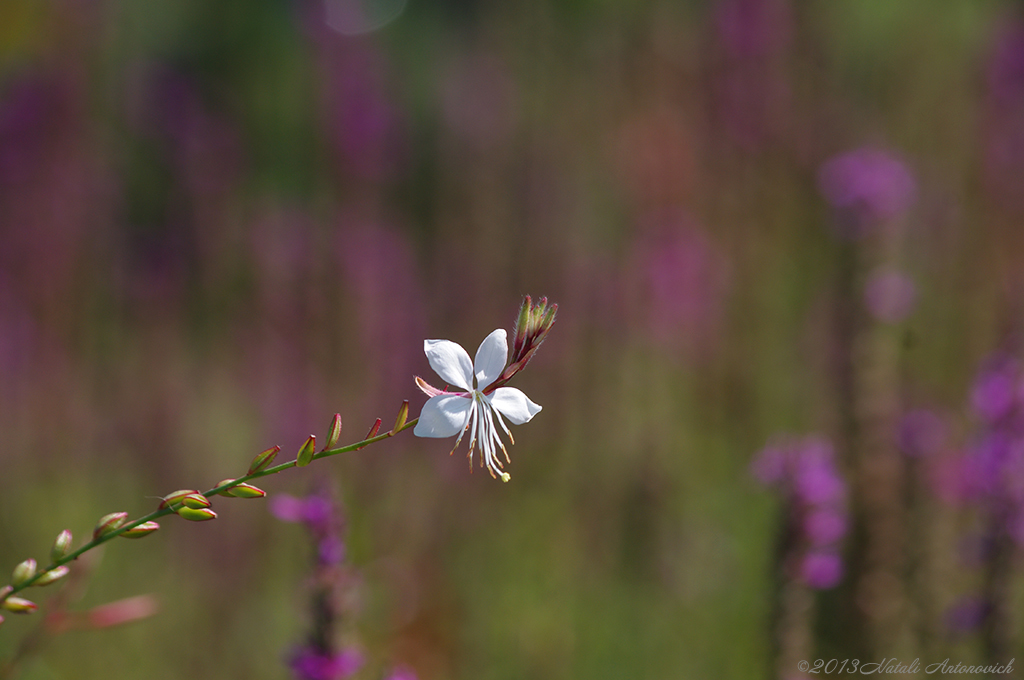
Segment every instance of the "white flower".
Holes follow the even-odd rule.
[[[514,445],[513,437],[502,417],[517,425],[527,422],[542,409],[517,388],[501,387],[488,391],[489,386],[501,375],[506,363],[508,350],[506,331],[499,328],[487,336],[481,344],[472,363],[467,352],[462,346],[447,340],[433,339],[424,341],[424,351],[433,370],[447,383],[465,391],[451,392],[438,390],[417,377],[416,383],[430,398],[423,407],[413,434],[422,437],[444,438],[459,435],[452,452],[457,448],[466,432],[471,431],[469,457],[471,466],[474,446],[479,440],[482,459],[481,466],[485,463],[492,476],[508,482],[509,474],[504,472],[496,452],[499,447],[509,462],[507,451],[498,435],[495,419]]]

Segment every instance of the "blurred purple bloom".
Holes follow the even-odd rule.
[[[901,451],[906,455],[912,457],[921,457],[935,454],[941,449],[945,442],[947,434],[947,428],[943,419],[928,409],[916,409],[906,413],[901,420],[898,427],[898,444]]]
[[[988,361],[988,366],[981,371],[975,381],[971,391],[971,404],[974,410],[981,418],[990,423],[994,422],[1007,415],[1014,406],[1019,375],[1017,362],[1009,357],[997,356]]]
[[[344,561],[345,555],[345,546],[341,536],[344,525],[344,519],[339,509],[332,499],[324,495],[314,494],[304,498],[298,498],[285,494],[277,494],[270,499],[270,512],[277,518],[283,521],[301,523],[309,530],[316,542],[318,563],[325,566],[336,565]]]
[[[905,212],[913,202],[916,192],[916,182],[904,163],[888,152],[879,149],[861,148],[832,158],[821,166],[818,175],[818,187],[825,199],[836,209],[853,217],[855,222],[849,226],[849,236],[861,236],[872,223],[893,218]]]
[[[757,456],[750,466],[751,474],[763,484],[779,488],[785,495],[790,515],[791,525],[800,533],[787,561],[796,561],[800,578],[812,588],[832,588],[841,577],[843,568],[838,552],[838,545],[847,532],[848,523],[845,505],[846,485],[836,465],[832,444],[823,438],[811,436],[800,439],[791,439],[766,446]]]
[[[888,323],[897,323],[906,318],[912,312],[916,298],[916,289],[911,278],[898,270],[890,269],[882,269],[874,272],[870,275],[865,285],[865,303],[868,310],[876,319]]]
[[[303,647],[296,649],[287,663],[298,680],[340,680],[350,677],[358,671],[363,664],[363,656],[357,649],[347,648],[338,653],[326,653],[313,647]]]
[[[819,589],[829,589],[838,584],[843,574],[843,565],[841,557],[837,553],[829,552],[820,552],[814,551],[805,555],[801,561],[799,570],[800,576],[805,583],[812,588]]]

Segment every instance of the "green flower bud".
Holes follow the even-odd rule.
[[[323,450],[328,450],[334,447],[339,440],[342,429],[342,419],[340,414],[335,414],[331,423],[325,445]]]
[[[66,566],[59,566],[41,575],[32,585],[38,587],[49,585],[61,579],[69,573],[69,568]]]
[[[137,539],[147,536],[156,531],[160,528],[158,523],[154,521],[147,521],[121,533],[120,536],[124,538]]]
[[[255,486],[245,483],[241,483],[225,491],[226,495],[239,498],[259,498],[264,497],[267,495],[265,491]]]
[[[93,533],[94,540],[106,535],[116,530],[126,522],[128,516],[128,512],[116,512],[105,515],[101,517],[96,526]]]
[[[280,446],[275,446],[262,452],[255,456],[249,467],[247,474],[250,475],[263,470],[269,466],[272,462],[281,448]]]
[[[73,540],[72,533],[68,530],[63,530],[56,538],[52,547],[50,555],[52,562],[57,562],[64,558],[70,551]]]
[[[171,493],[164,497],[159,505],[160,510],[170,507],[172,510],[176,510],[178,506],[180,506],[183,498],[191,494],[196,494],[201,493],[197,490],[193,489],[183,489]]]
[[[14,613],[32,613],[37,609],[37,605],[35,603],[23,598],[12,596],[9,597],[0,604],[3,608]]]
[[[183,505],[176,510],[177,514],[184,519],[191,521],[206,521],[215,519],[217,516],[215,512],[208,508],[191,508]]]
[[[183,496],[181,499],[182,504],[188,508],[195,509],[208,508],[211,504],[209,500],[202,493],[193,493]]]
[[[219,481],[215,486],[215,489],[235,482],[235,479],[231,478],[226,478]],[[216,494],[225,497],[231,497],[230,489],[223,489],[219,491]]]
[[[382,421],[380,418],[377,418],[374,424],[372,425],[364,439],[369,439],[374,437],[378,434]],[[357,447],[356,451],[366,447],[365,443],[363,446]]]
[[[34,577],[36,573],[37,565],[35,559],[27,559],[16,566],[13,571],[11,584],[15,587],[20,587],[26,582]]]
[[[310,435],[300,449],[297,455],[296,464],[297,467],[303,467],[312,462],[315,450],[316,440],[315,435]]]
[[[399,432],[406,423],[409,409],[409,400],[404,400],[397,415],[395,424],[391,432],[395,433]]]

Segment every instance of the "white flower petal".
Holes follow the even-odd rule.
[[[497,329],[486,337],[480,345],[475,357],[474,368],[478,389],[484,389],[499,377],[506,364],[508,351],[507,344],[507,332],[503,329]]]
[[[429,339],[424,341],[424,350],[431,368],[447,383],[468,391],[472,390],[473,367],[468,354],[462,346],[448,340],[438,339]]]
[[[424,405],[417,424],[414,429],[414,434],[419,437],[442,438],[453,436],[465,428],[469,411],[473,403],[472,399],[459,394],[446,394],[430,398]]]
[[[510,387],[500,387],[487,397],[492,407],[497,410],[511,422],[518,425],[528,422],[535,415],[542,410],[541,406],[533,402],[519,389]]]

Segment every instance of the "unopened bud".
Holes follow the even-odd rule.
[[[323,450],[328,450],[334,447],[339,440],[342,429],[342,420],[340,414],[335,414],[331,423],[325,445]]]
[[[274,446],[256,455],[250,465],[247,474],[251,475],[255,473],[263,470],[269,466],[272,462],[281,448],[280,446]]]
[[[310,435],[297,454],[296,465],[298,467],[303,467],[312,462],[315,450],[316,440],[315,435]]]
[[[380,418],[377,418],[374,424],[372,425],[364,439],[369,439],[374,437],[378,434],[382,421]],[[357,451],[365,447],[365,443],[364,445],[356,448]]]
[[[137,539],[147,536],[156,531],[160,528],[159,524],[154,521],[147,521],[129,529],[121,533],[120,536],[124,538]]]
[[[232,484],[236,481],[232,478],[227,478],[219,481],[214,487],[217,488]],[[219,496],[230,497],[230,489],[223,489],[216,492]]]
[[[217,516],[215,512],[208,508],[191,508],[183,505],[176,510],[177,514],[184,519],[191,521],[206,521],[215,519]]]
[[[164,509],[168,507],[175,511],[179,505],[180,506],[184,497],[193,494],[197,494],[200,492],[195,489],[182,489],[184,490],[179,490],[165,496],[159,505],[159,509]]]
[[[209,500],[202,493],[193,493],[182,497],[181,501],[183,505],[189,508],[194,509],[208,508],[211,504]]]
[[[36,573],[37,565],[35,559],[27,559],[16,566],[12,574],[11,584],[15,587],[21,586],[27,581],[33,578]]]
[[[404,400],[397,415],[395,424],[391,432],[396,433],[400,431],[404,426],[407,420],[409,408],[409,400]]]
[[[64,530],[57,536],[51,549],[50,555],[52,562],[57,562],[64,558],[70,551],[73,540],[72,533],[68,530]]]
[[[59,566],[41,575],[32,585],[35,586],[47,586],[61,579],[69,573],[69,568],[66,566]]]
[[[259,498],[264,497],[267,495],[265,491],[255,486],[245,483],[241,483],[225,491],[225,493],[230,496],[240,498]]]
[[[2,602],[0,606],[14,613],[32,613],[37,609],[37,605],[33,602],[29,600],[15,596],[11,596]]]
[[[116,512],[102,516],[95,527],[93,536],[95,540],[115,531],[123,525],[126,521],[128,516],[128,512]]]

